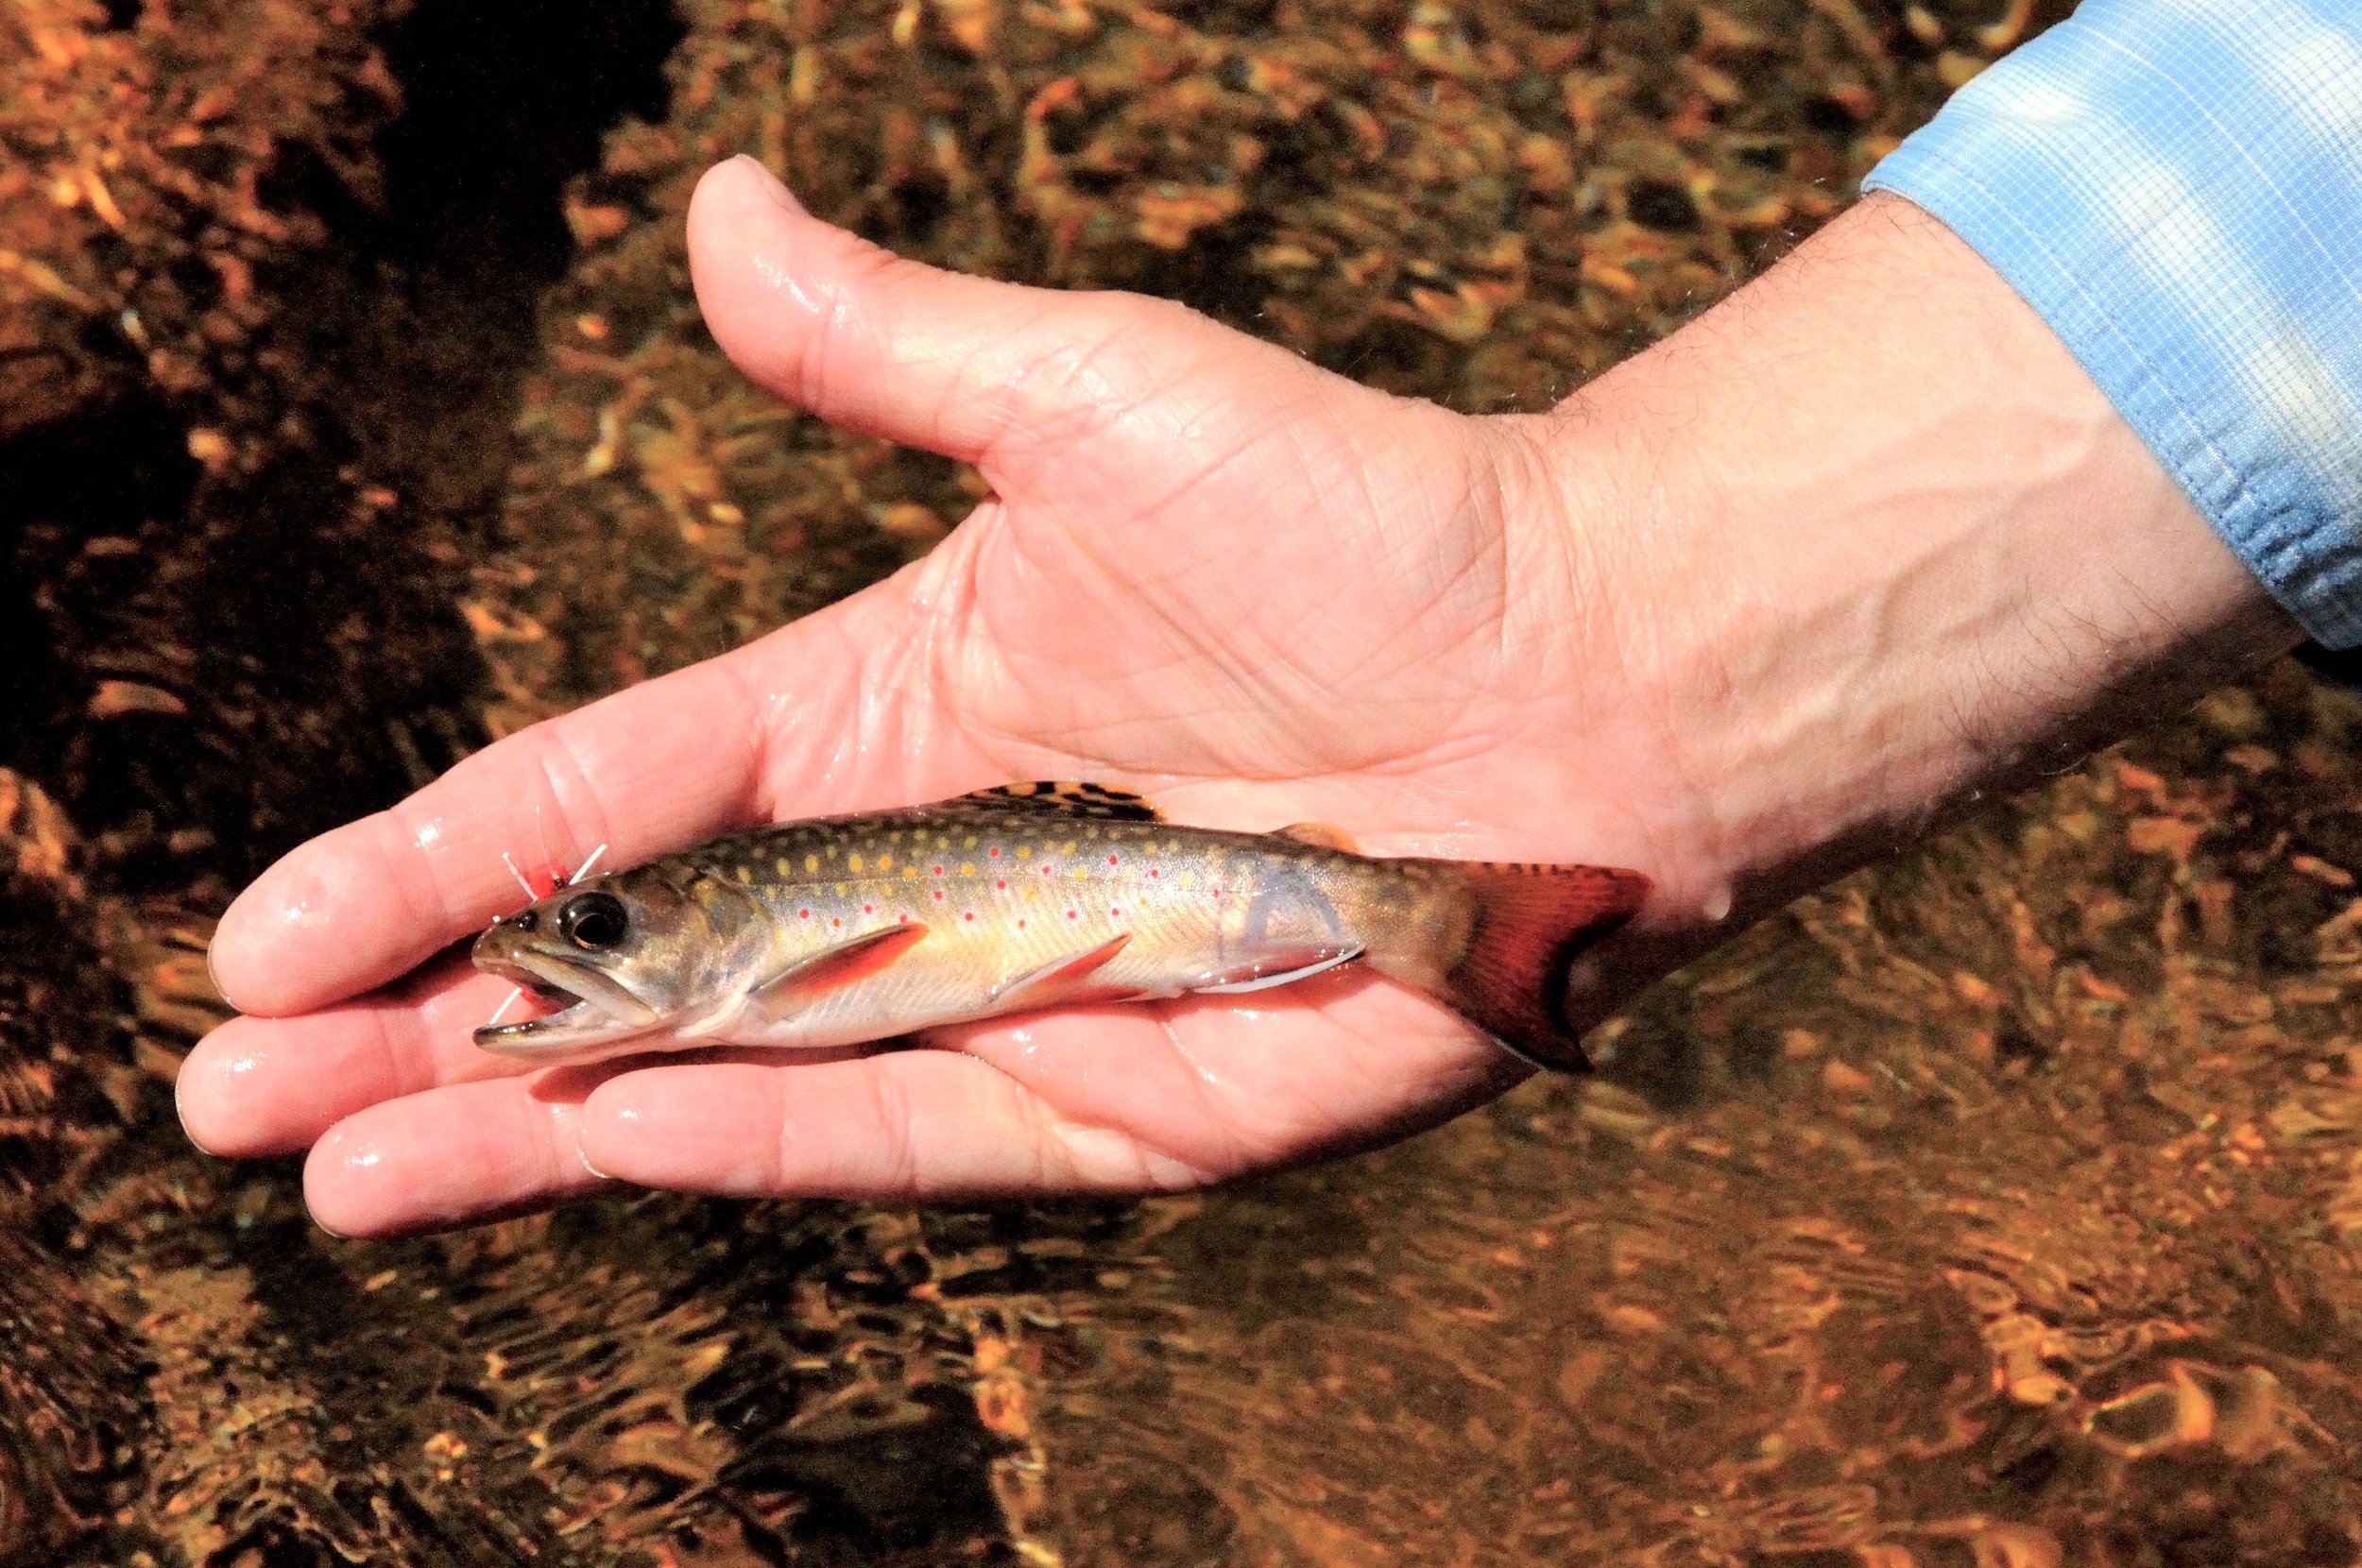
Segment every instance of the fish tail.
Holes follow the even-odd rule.
[[[1519,1057],[1538,1065],[1578,1071],[1589,1065],[1568,1010],[1570,967],[1585,950],[1624,924],[1644,902],[1652,883],[1635,871],[1597,866],[1438,861],[1453,869],[1470,895],[1472,924],[1457,962],[1444,971],[1437,996]]]

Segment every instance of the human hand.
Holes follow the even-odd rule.
[[[1170,305],[1128,297],[1060,295],[956,278],[893,259],[787,206],[747,164],[710,174],[690,214],[693,268],[714,334],[750,376],[828,418],[975,462],[997,493],[932,555],[890,581],[739,651],[505,740],[401,806],[304,845],[265,875],[224,917],[214,957],[225,994],[249,1012],[199,1045],[181,1074],[183,1121],[206,1148],[248,1155],[313,1146],[306,1187],[316,1217],[340,1234],[387,1233],[533,1207],[615,1178],[707,1192],[890,1197],[1185,1186],[1403,1134],[1500,1090],[1520,1069],[1438,1006],[1363,975],[1328,976],[1239,1005],[1211,997],[938,1031],[922,1048],[847,1061],[642,1059],[620,1071],[531,1073],[470,1043],[505,987],[448,960],[376,991],[517,902],[502,851],[608,847],[614,865],[757,822],[922,801],[1012,778],[1083,775],[1146,789],[1176,821],[1259,829],[1308,817],[1347,825],[1371,851],[1627,863],[1657,878],[1652,926],[1612,951],[1576,1009],[1595,1015],[1729,912],[1755,912],[1977,785],[2121,682],[2200,643],[2250,651],[2257,594],[2053,341],[1950,236],[1888,218],[1842,224],[1807,258],[1547,418],[1472,419],[1362,389]],[[1949,315],[1931,332],[1926,299],[1861,298],[1843,272],[1901,263]],[[2101,637],[2102,659],[2027,621],[2027,606],[2063,608]],[[2103,571],[2127,534],[2147,545],[2136,571]],[[2002,571],[2033,540],[2044,560]]]
[[[1446,1116],[1522,1076],[1516,1065],[1432,1003],[1365,977],[1309,982],[1242,1006],[1211,997],[1034,1017],[939,1032],[926,1048],[847,1061],[646,1059],[620,1075],[535,1073],[471,1043],[505,987],[451,960],[377,991],[518,902],[502,853],[581,855],[603,843],[611,867],[753,823],[928,800],[1018,777],[1083,776],[1149,789],[1176,821],[1264,829],[1309,817],[1348,824],[1373,851],[1669,864],[1680,838],[1676,814],[1620,787],[1645,737],[1605,735],[1581,672],[1600,662],[1578,538],[1531,422],[1471,419],[1361,388],[1172,305],[1134,297],[1060,295],[953,277],[894,259],[791,208],[754,165],[735,162],[710,174],[691,213],[692,263],[711,329],[752,377],[826,418],[974,462],[997,493],[927,559],[865,593],[721,658],[502,741],[401,806],[302,846],[246,893],[220,926],[214,966],[227,996],[248,1012],[200,1045],[180,1080],[184,1122],[207,1148],[245,1155],[315,1146],[306,1188],[322,1222],[345,1234],[407,1229],[533,1204],[612,1177],[703,1191],[909,1196],[1035,1188],[1132,1189],[1190,1185],[1401,1132]]]

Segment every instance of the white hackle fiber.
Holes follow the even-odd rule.
[[[576,884],[589,875],[609,846],[604,842],[591,851],[582,863],[567,879],[567,885]]]
[[[503,851],[501,857],[502,861],[524,893],[529,904],[538,898],[530,882],[518,868],[508,852]]]
[[[522,997],[522,988],[519,986],[511,990],[504,999],[491,1016],[483,1027],[489,1028],[497,1026],[506,1014],[511,1007]]]

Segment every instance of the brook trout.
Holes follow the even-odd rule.
[[[934,1026],[1044,1008],[1263,990],[1357,962],[1444,1002],[1516,1054],[1540,1065],[1579,1068],[1584,1062],[1566,1006],[1569,967],[1580,952],[1632,916],[1651,886],[1639,872],[1600,867],[1362,857],[1339,829],[1309,823],[1260,835],[1170,825],[1141,797],[1090,783],[1047,782],[1002,787],[920,808],[777,825],[562,887],[488,929],[473,946],[474,963],[562,1006],[551,1014],[477,1030],[484,1049],[552,1065],[710,1045],[820,1048],[872,1041]]]

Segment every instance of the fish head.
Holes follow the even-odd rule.
[[[667,1045],[659,1036],[694,1019],[727,986],[738,925],[693,876],[685,879],[654,867],[599,877],[557,891],[488,929],[474,943],[471,956],[478,968],[510,980],[544,1001],[563,1004],[551,1014],[477,1029],[474,1042],[486,1050],[547,1065],[586,1062]]]

